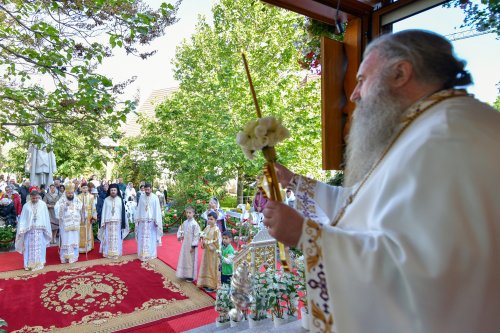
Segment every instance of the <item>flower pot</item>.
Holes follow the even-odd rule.
[[[240,322],[234,321],[231,319],[230,322],[230,327],[237,327],[239,323]]]
[[[306,330],[309,330],[309,314],[306,309],[305,307],[302,307],[300,311],[301,315],[301,323],[302,327]]]
[[[262,320],[255,320],[250,317],[248,318],[249,328],[254,328],[256,327],[263,326],[261,325],[265,322]]]
[[[275,328],[276,328],[285,324],[286,322],[286,320],[284,318],[274,317],[273,323]]]

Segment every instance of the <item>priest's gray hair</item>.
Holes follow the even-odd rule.
[[[380,37],[371,42],[367,47],[364,53],[364,57],[376,49],[380,57],[387,60],[386,64],[389,66],[399,61],[404,60],[409,61],[413,66],[415,78],[421,82],[433,84],[438,83],[442,85],[442,89],[448,89],[460,86],[465,86],[472,83],[472,79],[469,73],[464,70],[465,62],[455,57],[452,44],[442,36],[432,32],[423,30],[406,30],[392,34],[387,34]]]

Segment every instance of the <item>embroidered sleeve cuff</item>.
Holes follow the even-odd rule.
[[[302,232],[297,245],[297,248],[303,250],[303,246],[304,242],[307,242],[306,227],[308,219],[306,218],[304,218],[302,228]]]

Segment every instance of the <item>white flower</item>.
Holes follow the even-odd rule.
[[[236,140],[241,147],[246,157],[253,160],[254,151],[261,150],[266,147],[273,147],[278,143],[289,137],[290,135],[289,131],[281,124],[281,122],[274,117],[270,116],[253,120],[246,124],[244,130],[238,133]]]

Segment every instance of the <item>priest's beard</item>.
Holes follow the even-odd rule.
[[[373,88],[369,95],[358,101],[356,108],[353,114],[353,119],[348,138],[348,143],[346,153],[346,172],[344,186],[352,186],[361,181],[375,163],[381,156],[385,148],[395,133],[404,110],[403,104],[400,97],[393,92],[388,85],[384,83],[384,76],[380,75],[378,80],[373,84]]]

